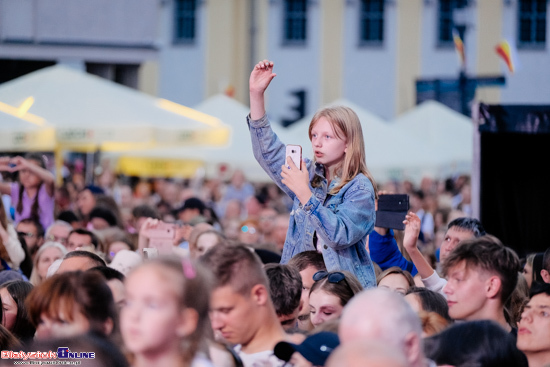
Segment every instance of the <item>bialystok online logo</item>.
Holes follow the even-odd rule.
[[[38,352],[25,352],[21,351],[17,352],[11,351],[1,351],[1,359],[20,359],[24,360],[49,359],[95,359],[95,352],[73,352],[67,347],[59,347],[56,352],[52,351],[44,352],[36,351]]]

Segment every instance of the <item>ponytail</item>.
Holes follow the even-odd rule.
[[[43,184],[42,180],[38,186],[36,194],[31,209],[30,217],[35,220],[39,221],[40,220],[39,211],[39,196],[40,190]]]
[[[41,188],[43,184],[41,181],[37,189],[37,190],[33,203],[31,207],[30,217],[31,219],[39,221],[40,217],[39,212],[39,193]],[[16,209],[18,214],[21,214],[23,210],[23,198],[24,188],[21,183],[19,186],[18,201]]]
[[[18,214],[21,214],[23,210],[23,196],[24,188],[22,184],[20,183],[19,182],[19,187],[18,200],[17,207],[16,209]]]

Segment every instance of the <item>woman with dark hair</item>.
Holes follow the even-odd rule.
[[[532,281],[530,287],[532,287],[536,283],[545,283],[543,279],[541,273],[542,268],[543,270],[543,265],[544,253],[538,253],[534,256],[532,266]]]
[[[6,282],[0,286],[0,298],[2,302],[2,307],[3,311],[2,318],[2,325],[7,329],[22,342],[25,343],[29,341],[34,337],[35,329],[30,320],[25,303],[26,298],[33,288],[32,284],[25,281],[16,280],[14,281]]]
[[[309,298],[310,308],[310,320],[314,327],[316,327],[327,321],[338,319],[341,315],[344,307],[354,295],[360,292],[363,288],[357,278],[352,274],[346,271],[326,272],[328,271],[319,271],[313,275],[314,283],[310,290]]]
[[[31,322],[36,326],[36,338],[66,337],[85,333],[91,331],[107,336],[112,336],[117,327],[117,312],[111,291],[102,275],[96,272],[67,272],[69,273],[58,274],[48,278],[31,292],[26,300]]]
[[[448,313],[449,308],[448,307],[447,300],[439,293],[428,289],[424,287],[418,287],[414,286],[409,288],[405,296],[405,299],[409,304],[417,313],[424,312],[435,312],[449,322],[453,322]]]
[[[456,367],[527,367],[527,361],[525,355],[517,349],[515,339],[512,335],[495,322],[487,320],[458,323],[435,335],[425,340],[425,346],[426,356],[438,365],[450,365]]]

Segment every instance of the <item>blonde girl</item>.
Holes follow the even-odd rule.
[[[375,214],[374,201],[377,194],[375,183],[366,166],[364,141],[360,122],[354,111],[344,106],[324,108],[315,114],[309,126],[309,135],[314,155],[313,160],[304,159],[298,168],[286,157],[285,146],[271,129],[265,110],[264,93],[273,78],[273,62],[265,60],[255,66],[249,81],[251,110],[248,120],[255,157],[277,185],[294,200],[281,262],[286,263],[295,255],[303,251],[316,250],[322,253],[328,271],[346,270],[355,275],[365,289],[376,286],[376,280],[372,262],[365,246],[365,238],[374,228]]]
[[[33,267],[29,281],[35,286],[40,285],[46,278],[47,272],[50,265],[55,261],[63,258],[67,254],[67,250],[65,246],[58,242],[48,241],[41,246],[38,250],[34,258],[33,263]]]
[[[130,358],[133,366],[139,367],[170,366],[188,366],[200,364],[197,352],[203,341],[203,334],[207,325],[209,301],[209,285],[208,274],[187,259],[182,260],[158,258],[147,262],[134,269],[125,280],[126,292],[126,302],[121,311],[121,332],[126,349],[131,354]],[[202,365],[210,365],[202,359]]]

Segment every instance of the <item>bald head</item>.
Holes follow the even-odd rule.
[[[425,361],[422,349],[422,330],[420,321],[417,315],[407,303],[402,295],[383,289],[378,288],[363,291],[355,296],[345,307],[342,315],[339,330],[339,337],[343,345],[354,340],[377,341],[386,344],[403,352],[411,366],[423,366]]]
[[[85,271],[94,267],[101,266],[106,266],[105,261],[100,257],[92,252],[80,250],[76,250],[68,253],[64,256],[63,260],[60,265],[55,274],[61,274],[66,272],[79,271]]]
[[[358,340],[354,340],[337,348],[330,356],[326,364],[327,367],[338,367],[342,366],[353,367],[408,367],[408,363],[403,352],[382,342]]]

